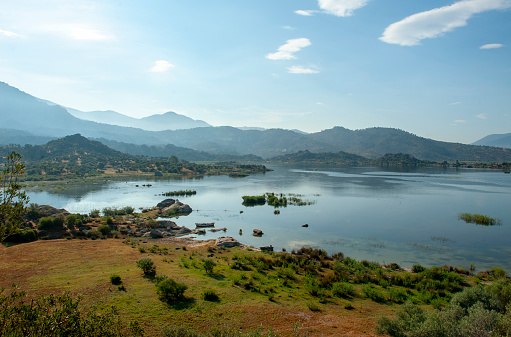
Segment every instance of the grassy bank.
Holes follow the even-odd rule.
[[[329,256],[322,250],[304,249],[291,253],[265,253],[240,249],[215,247],[212,242],[176,241],[172,243],[138,239],[112,239],[82,240],[81,239],[40,241],[9,247],[0,247],[0,285],[9,289],[14,282],[30,295],[69,292],[83,295],[82,305],[85,309],[104,312],[114,305],[125,320],[138,322],[146,330],[146,336],[160,336],[163,327],[183,324],[198,331],[209,331],[213,328],[248,331],[260,328],[264,331],[270,329],[279,336],[375,335],[376,317],[392,315],[405,301],[411,301],[429,310],[444,306],[453,294],[482,280],[464,275],[465,271],[446,268],[424,268],[416,265],[415,272],[404,271],[394,264],[383,266],[374,263],[345,258],[341,254]],[[158,297],[156,283],[164,275],[187,286],[183,299],[166,303]],[[156,267],[156,277],[144,275],[136,262],[143,257],[149,257]],[[111,283],[110,278],[114,274],[120,277],[124,290]],[[209,292],[219,297],[215,300],[206,300],[204,294]],[[213,269],[207,270],[205,261],[210,261]]]

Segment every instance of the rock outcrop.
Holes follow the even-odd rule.
[[[221,247],[234,247],[242,245],[238,242],[238,241],[231,237],[219,237],[216,241],[215,245]]]

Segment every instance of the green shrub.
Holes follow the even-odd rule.
[[[335,296],[340,297],[344,297],[355,296],[356,293],[352,284],[345,282],[337,282],[332,285],[332,292]]]
[[[92,210],[90,213],[90,217],[93,218],[99,218],[100,214],[100,211],[98,210]]]
[[[184,299],[184,293],[188,287],[183,283],[177,282],[171,278],[167,278],[157,283],[156,288],[157,286],[157,293],[160,299],[165,302],[170,303]]]
[[[106,224],[108,225],[112,225],[113,223],[113,218],[111,216],[107,216],[106,219]]]
[[[39,222],[37,226],[39,230],[48,230],[61,228],[64,222],[63,218],[61,217],[57,217],[53,218],[49,217],[43,217],[39,219]]]
[[[136,324],[126,324],[114,308],[110,311],[98,315],[94,310],[84,312],[79,306],[81,301],[72,297],[67,293],[57,296],[51,294],[47,296],[41,296],[36,299],[27,299],[25,292],[16,289],[6,296],[1,289],[0,294],[0,316],[2,320],[0,327],[0,336],[102,336],[107,337],[142,336],[144,331]]]
[[[218,295],[214,290],[210,289],[207,289],[202,292],[202,298],[207,301],[217,301],[219,300],[219,296]]]
[[[417,273],[423,272],[426,268],[421,265],[417,264],[416,264],[412,266],[412,272]]]
[[[70,214],[66,216],[65,221],[66,227],[70,228],[77,227],[81,226],[83,223],[82,216],[79,214]]]
[[[362,293],[367,297],[376,302],[385,302],[386,298],[382,290],[372,287],[374,286],[369,285],[365,285],[363,286],[362,287]]]
[[[318,312],[322,310],[321,309],[320,307],[317,303],[310,301],[306,302],[306,304],[308,309],[314,312]]]
[[[116,274],[112,274],[110,277],[110,282],[115,285],[120,285],[122,283],[121,278],[120,276]]]
[[[30,242],[35,241],[38,239],[38,235],[36,231],[32,229],[26,228],[25,228],[16,233],[10,235],[4,239],[5,242],[16,243],[26,243]]]
[[[143,257],[136,261],[136,266],[143,270],[144,275],[149,276],[154,276],[156,273],[156,267],[150,257]]]
[[[216,263],[211,259],[204,259],[202,262],[204,268],[207,274],[212,274],[213,272],[213,270],[216,265]]]
[[[101,225],[97,227],[97,229],[102,235],[106,236],[110,234],[111,233],[111,229],[110,226],[106,225]]]

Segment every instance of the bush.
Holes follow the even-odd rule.
[[[48,217],[43,217],[39,219],[39,221],[38,226],[37,224],[38,229],[42,230],[57,229],[62,226],[64,222],[63,218],[59,217],[54,218]]]
[[[157,286],[157,293],[160,299],[161,300],[168,303],[178,301],[184,298],[184,293],[188,287],[183,283],[177,282],[170,278],[166,278],[161,281],[157,283],[156,288]]]
[[[12,234],[5,238],[4,242],[17,243],[25,243],[35,241],[39,238],[38,237],[37,233],[35,230],[26,228],[19,231],[18,233]]]
[[[120,285],[122,283],[121,278],[120,276],[116,274],[112,274],[110,277],[110,282],[115,285]]]
[[[139,259],[136,263],[137,267],[141,268],[145,276],[154,276],[156,273],[156,267],[150,257],[144,257]]]
[[[423,272],[426,268],[421,265],[417,264],[412,266],[412,272],[417,273]]]
[[[106,236],[110,234],[111,230],[111,228],[107,225],[101,225],[97,227],[97,229],[102,235]]]
[[[212,274],[213,272],[213,270],[216,265],[216,263],[211,259],[204,259],[203,262],[203,266],[207,274]]]
[[[211,289],[207,289],[202,292],[202,298],[207,301],[218,301],[219,299],[219,297],[215,291]]]
[[[367,297],[376,302],[385,302],[386,298],[382,290],[380,290],[369,285],[364,285],[362,288],[362,293]]]
[[[0,324],[0,336],[102,336],[106,337],[143,336],[143,330],[136,324],[126,324],[113,307],[111,311],[98,315],[94,310],[84,312],[79,306],[81,300],[72,298],[68,293],[57,296],[51,294],[47,296],[41,296],[36,299],[27,300],[25,292],[16,289],[7,295],[3,295],[3,288],[0,292],[0,317],[2,317],[2,324]]]
[[[81,215],[77,214],[68,214],[70,215],[66,216],[65,221],[66,227],[70,228],[77,227],[81,226],[83,224],[82,217]]]
[[[342,297],[355,296],[355,292],[354,287],[350,283],[344,282],[337,282],[332,285],[332,291],[334,295],[338,297]]]

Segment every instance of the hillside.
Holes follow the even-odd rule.
[[[14,145],[0,147],[0,164],[5,163],[5,157],[13,151],[17,151],[21,156],[26,168],[26,174],[22,178],[26,180],[59,180],[73,178],[100,176],[106,174],[110,175],[129,174],[145,174],[154,176],[177,175],[206,175],[229,174],[245,175],[267,171],[266,167],[259,165],[240,165],[232,163],[213,165],[196,164],[184,160],[180,160],[174,154],[167,159],[162,157],[151,159],[141,156],[135,156],[112,149],[98,141],[90,140],[78,134],[51,141],[43,145],[28,145],[24,146]]]
[[[357,166],[370,165],[372,160],[360,156],[344,152],[332,153],[314,153],[307,151],[300,151],[294,154],[290,154],[274,157],[269,159],[269,162],[275,163],[292,164],[313,164],[324,165],[347,166]]]
[[[341,127],[337,127],[310,134],[306,134],[284,129],[254,130],[242,130],[232,127],[203,127],[190,129],[158,131],[146,131],[141,129],[104,124],[79,119],[73,116],[62,107],[45,102],[8,85],[0,82],[0,118],[4,122],[2,126],[31,133],[40,137],[61,137],[78,133],[87,137],[102,138],[130,144],[164,146],[170,144],[199,151],[225,155],[254,155],[266,158],[308,150],[313,153],[326,152],[335,153],[341,151],[355,154],[369,158],[377,158],[389,153],[406,153],[422,160],[445,161],[511,162],[511,149],[443,142],[420,137],[401,130],[389,128],[372,128],[361,130],[349,130]]]
[[[511,148],[511,133],[506,133],[508,134],[495,134],[489,135],[473,143],[472,145],[481,145],[499,147]]]
[[[261,157],[253,155],[243,155],[215,154],[202,151],[199,151],[183,147],[179,147],[171,144],[163,145],[139,145],[120,142],[103,138],[97,139],[97,140],[111,148],[128,154],[150,157],[169,157],[173,155],[185,160],[192,161],[221,161],[256,162],[260,162],[264,161]]]

